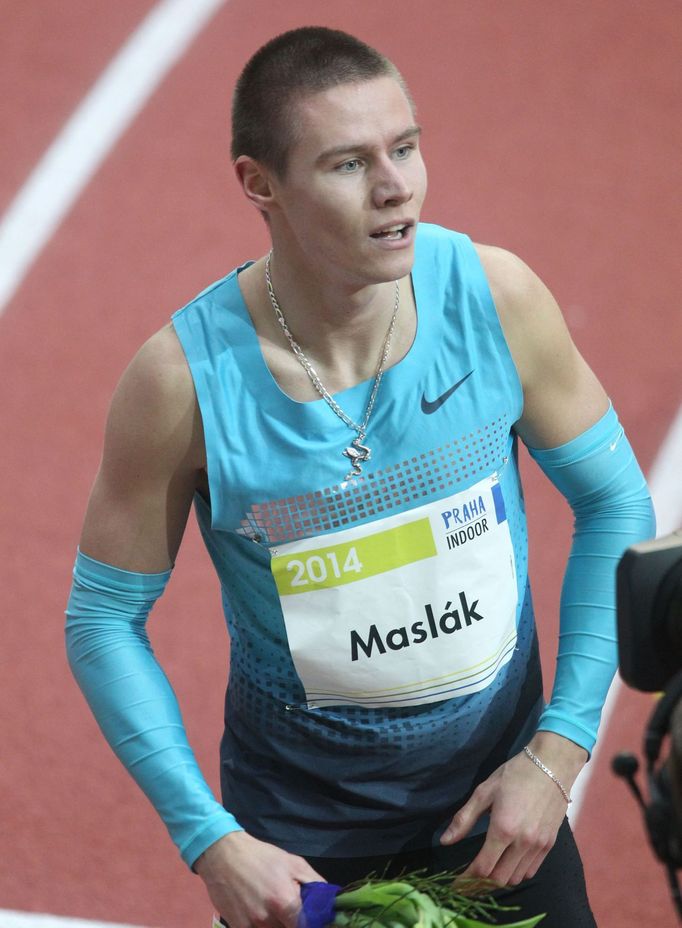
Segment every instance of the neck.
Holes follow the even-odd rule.
[[[286,260],[278,259],[278,253],[271,252],[270,268],[273,290],[290,330],[302,347],[306,344],[320,356],[335,352],[347,344],[356,353],[370,346],[383,337],[394,310],[396,287],[395,280],[370,284],[344,281],[338,278],[330,279],[318,273],[305,270]]]
[[[388,281],[363,287],[341,286],[304,275],[299,278],[274,253],[271,262],[271,280],[276,299],[292,336],[316,371],[325,387],[332,394],[374,377],[395,306],[396,281]],[[267,365],[282,389],[296,400],[305,401],[318,397],[279,323],[268,293],[265,277],[266,259],[261,259],[239,275],[240,286],[253,321]],[[400,303],[384,367],[388,368],[402,359],[411,346],[416,328],[416,313],[409,275],[399,281]]]

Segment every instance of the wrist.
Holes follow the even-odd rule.
[[[207,847],[203,853],[197,858],[192,867],[195,873],[200,876],[205,883],[210,883],[214,875],[220,869],[225,860],[234,856],[235,850],[240,840],[246,833],[242,830],[234,830],[224,835]]]
[[[538,757],[555,775],[569,793],[578,775],[588,759],[588,753],[584,748],[564,737],[553,732],[541,730],[537,732],[528,744],[530,751]]]

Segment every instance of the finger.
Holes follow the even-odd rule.
[[[553,841],[534,832],[525,832],[521,831],[515,837],[499,860],[490,876],[497,882],[512,886],[518,885],[521,881],[534,877],[553,845]]]
[[[297,882],[295,894],[291,896],[280,904],[277,911],[277,928],[297,928],[302,907],[299,884]]]
[[[296,879],[301,883],[314,882],[327,882],[327,880],[321,875],[302,857],[297,857],[297,865],[293,874]]]
[[[520,862],[509,880],[508,885],[513,886],[517,886],[518,884],[535,876],[546,856],[546,851],[542,850],[534,855],[530,855]]]
[[[485,790],[480,785],[474,792],[470,798],[458,811],[453,817],[440,839],[440,843],[446,845],[453,843],[467,835],[476,822],[485,811],[490,808],[490,801]]]
[[[506,851],[509,845],[508,841],[497,838],[489,832],[481,849],[478,854],[465,870],[462,875],[462,877],[480,879],[495,879],[493,873],[502,856]]]
[[[524,852],[514,846],[510,846],[500,858],[491,875],[494,882],[501,886],[516,886],[528,877],[529,871],[537,856],[535,852]]]

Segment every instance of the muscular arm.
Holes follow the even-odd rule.
[[[108,419],[102,460],[89,501],[80,543],[81,551],[93,558],[126,570],[152,573],[166,570],[173,565],[185,527],[193,496],[204,468],[203,433],[190,373],[175,334],[169,326],[152,337],[141,349],[125,372],[114,394]]]
[[[115,393],[108,418],[103,457],[88,506],[67,612],[67,651],[72,670],[108,742],[159,812],[184,859],[191,864],[208,845],[238,826],[214,798],[197,765],[187,740],[176,697],[154,656],[146,631],[146,619],[156,599],[163,593],[181,538],[201,467],[201,428],[189,372],[173,332],[167,327],[146,343],[126,370]]]
[[[541,719],[540,731],[562,735],[569,743],[558,742],[556,750],[571,751],[582,764],[586,755],[573,750],[576,745],[590,752],[595,741],[600,711],[617,664],[615,620],[615,569],[625,547],[654,533],[652,509],[647,488],[631,449],[601,385],[573,344],[555,299],[535,274],[514,256],[498,249],[482,248],[481,253],[505,333],[522,382],[524,398],[523,416],[515,428],[538,464],[571,505],[575,519],[575,532],[562,590],[558,663],[551,700]]]
[[[177,700],[152,651],[145,626],[148,613],[165,586],[180,543],[195,489],[201,486],[204,461],[202,428],[191,377],[175,334],[169,326],[146,343],[126,371],[116,391],[108,420],[103,457],[89,503],[67,613],[67,649],[72,669],[110,745],[157,809],[185,860],[202,876],[214,905],[233,928],[259,924],[294,928],[300,904],[300,883],[321,878],[301,859],[243,833],[231,815],[215,800],[198,767],[187,740]]]
[[[524,408],[516,430],[542,468],[569,501],[576,516],[576,529],[562,594],[559,657],[552,697],[529,747],[569,790],[592,748],[600,709],[618,660],[613,617],[615,565],[625,546],[653,532],[652,511],[645,483],[603,389],[573,343],[554,298],[535,274],[515,256],[496,248],[477,246],[523,388]],[[486,843],[470,869],[473,874],[515,884],[533,875],[553,844],[567,805],[553,781],[521,755],[511,759],[478,789],[455,817],[445,843],[461,838],[486,808],[492,813]]]
[[[609,403],[604,389],[573,343],[558,305],[547,287],[518,257],[501,249],[489,246],[477,246],[511,353],[521,380],[524,402],[523,415],[515,427],[524,444],[534,448],[552,448],[568,442],[594,424],[607,410]]]

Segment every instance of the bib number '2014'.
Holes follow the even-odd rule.
[[[339,579],[345,574],[353,572],[360,573],[363,566],[359,558],[355,547],[351,546],[341,566],[335,551],[329,551],[323,555],[311,555],[306,560],[290,559],[285,568],[290,572],[294,572],[295,576],[291,579],[291,587],[298,587],[313,584],[325,583],[330,574]]]

